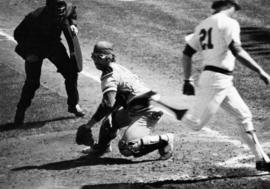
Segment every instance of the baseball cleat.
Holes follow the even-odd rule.
[[[259,171],[266,171],[270,172],[270,162],[266,162],[263,160],[261,161],[256,161],[256,169]]]
[[[160,158],[158,159],[162,160],[166,160],[172,157],[173,153],[174,145],[174,134],[170,133],[167,134],[168,139],[167,143],[163,148],[159,149]]]
[[[77,117],[83,117],[85,114],[81,108],[80,105],[76,104],[78,105],[73,106],[69,106],[68,108],[68,112],[72,113]]]
[[[100,147],[99,146],[98,144],[94,144],[93,147],[88,147],[83,149],[81,152],[85,154],[97,156],[101,156],[105,154],[106,153],[112,152],[112,148],[110,144],[104,149]]]

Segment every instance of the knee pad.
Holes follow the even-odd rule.
[[[141,145],[141,141],[140,140],[136,140],[128,142],[124,140],[120,140],[118,144],[118,147],[121,154],[126,157],[132,156],[136,156],[134,155],[140,152]]]
[[[140,157],[149,153],[162,147],[163,147],[167,140],[167,136],[165,140],[164,139],[164,135],[158,136],[160,135],[152,136],[149,135],[142,138],[133,140],[131,141],[127,141],[123,139],[119,141],[118,146],[119,150],[121,154],[127,157],[129,156]]]

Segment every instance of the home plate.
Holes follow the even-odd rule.
[[[218,163],[219,166],[221,166],[233,168],[246,167],[250,168],[254,167],[254,164],[251,164],[249,163],[253,157],[254,156],[240,155],[239,156],[229,159],[224,162]]]
[[[256,169],[255,166],[255,161],[253,161],[254,157],[253,155],[248,156],[246,155],[239,155],[239,156],[229,159],[228,160],[224,162],[218,163],[216,164],[219,166],[230,168],[247,168]],[[256,173],[257,174],[252,176],[258,176],[269,175],[269,172],[265,171],[259,171]]]

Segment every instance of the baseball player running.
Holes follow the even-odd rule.
[[[127,157],[129,156],[140,157],[149,153],[155,150],[159,151],[161,161],[168,159],[172,156],[174,135],[170,133],[159,135],[151,135],[151,131],[160,119],[163,113],[160,109],[150,106],[149,100],[144,100],[136,104],[130,102],[137,102],[138,100],[131,101],[142,95],[151,95],[151,91],[145,85],[137,76],[121,65],[115,63],[115,56],[113,52],[113,46],[110,42],[100,41],[94,47],[92,55],[93,60],[97,69],[102,71],[101,82],[101,87],[103,94],[103,99],[96,111],[88,123],[79,127],[76,136],[76,140],[77,144],[82,144],[92,146],[83,152],[85,152],[97,156],[102,156],[103,154],[111,151],[111,142],[117,135],[117,131],[121,128],[126,127],[124,134],[118,144],[119,150],[121,154]],[[91,128],[102,119],[98,141],[95,145],[92,137]]]
[[[257,138],[252,121],[252,115],[249,109],[238,93],[232,82],[233,78],[232,73],[235,66],[235,58],[245,66],[258,73],[261,79],[268,85],[270,80],[270,76],[259,66],[241,46],[240,35],[240,28],[239,24],[232,16],[240,7],[239,3],[235,0],[219,0],[212,3],[212,8],[215,12],[199,24],[192,35],[186,37],[186,46],[183,52],[183,59],[184,79],[183,94],[189,95],[193,95],[195,91],[191,76],[192,64],[192,57],[195,52],[201,52],[204,69],[200,77],[198,85],[198,90],[195,103],[183,118],[183,124],[195,130],[200,130],[217,111],[220,106],[236,117],[240,126],[242,137],[255,156],[256,160],[256,166],[257,170],[266,171],[270,171],[270,162],[268,157],[263,150]]]

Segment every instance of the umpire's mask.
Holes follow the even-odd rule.
[[[58,23],[61,23],[64,19],[66,14],[67,6],[66,2],[63,0],[47,0],[47,4],[46,4],[52,12],[54,17]]]

